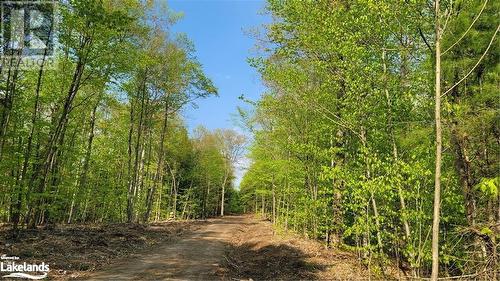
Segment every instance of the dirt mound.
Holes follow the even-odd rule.
[[[198,227],[202,222],[166,222],[157,223],[147,226],[136,224],[73,225],[64,225],[34,230],[21,230],[17,239],[13,239],[13,233],[5,227],[0,228],[0,255],[18,256],[22,262],[35,263],[45,262],[49,264],[51,270],[49,275],[54,279],[68,279],[80,276],[81,271],[93,271],[111,262],[117,258],[122,257],[157,244],[177,237],[182,234]]]

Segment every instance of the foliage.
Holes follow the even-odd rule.
[[[217,95],[217,89],[204,73],[201,65],[195,58],[193,45],[185,35],[171,35],[169,29],[180,17],[159,2],[129,0],[123,1],[78,0],[66,1],[60,5],[60,24],[55,32],[60,44],[54,69],[37,68],[21,70],[14,64],[2,68],[0,121],[0,221],[12,223],[15,229],[25,226],[32,228],[42,224],[84,222],[145,222],[175,218],[198,218],[218,214],[223,173],[232,180],[234,170],[228,169],[223,155],[224,149],[219,143],[208,140],[217,134],[206,131],[203,136],[190,137],[178,111],[202,99]],[[228,179],[226,203],[238,212],[237,192],[232,190],[232,181]]]
[[[430,241],[434,177],[433,96],[434,52],[434,11],[427,1],[268,1],[267,9],[275,20],[266,29],[264,52],[249,61],[261,74],[269,90],[247,111],[240,109],[243,121],[255,135],[250,155],[252,163],[241,184],[241,192],[246,208],[265,215],[283,227],[326,242],[355,249],[368,264],[374,255],[382,272],[387,258],[400,260],[400,266],[414,276],[425,276],[430,273],[431,258]],[[446,274],[481,273],[499,260],[495,240],[481,236],[481,226],[498,224],[498,115],[498,43],[494,45],[470,77],[444,97],[443,111],[445,143],[441,181],[443,186],[441,225],[441,267]],[[498,3],[487,3],[479,19],[460,43],[443,55],[443,85],[448,89],[466,75],[483,54],[497,27]],[[460,1],[451,5],[443,3],[444,51],[458,40],[479,13],[485,1]],[[474,229],[464,238],[461,226]],[[468,258],[469,251],[477,258]]]

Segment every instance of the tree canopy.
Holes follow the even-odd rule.
[[[498,265],[499,206],[498,69],[498,3],[483,1],[450,1],[442,4],[426,1],[281,1],[268,0],[267,10],[275,20],[266,27],[264,37],[259,39],[263,52],[249,61],[260,72],[268,90],[261,99],[240,112],[247,126],[255,134],[250,154],[252,164],[242,181],[241,190],[245,207],[262,214],[286,229],[291,229],[310,237],[324,240],[326,244],[353,248],[369,266],[373,258],[379,262],[373,267],[383,274],[386,261],[395,260],[414,277],[429,276],[431,269],[431,240],[436,157],[434,145],[436,138],[434,122],[436,55],[436,41],[442,45],[440,76],[442,105],[437,109],[441,114],[443,145],[441,174],[436,176],[441,184],[439,238],[439,265],[442,276],[470,274],[495,278]],[[436,21],[441,34],[436,37]]]

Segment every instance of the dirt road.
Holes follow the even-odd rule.
[[[195,223],[196,227],[170,241],[159,242],[152,250],[140,251],[133,255],[114,262],[95,271],[82,276],[79,280],[113,281],[126,280],[201,280],[205,281],[216,280],[370,280],[396,280],[400,273],[388,271],[385,276],[375,276],[360,262],[355,253],[348,252],[337,249],[326,249],[321,242],[305,239],[292,233],[276,235],[270,222],[249,215],[247,216],[231,216]]]
[[[224,255],[229,243],[231,237],[239,227],[252,223],[250,217],[236,216],[232,216],[216,219],[211,219],[208,224],[203,225],[198,229],[193,232],[173,241],[158,246],[153,250],[147,252],[139,253],[108,266],[97,272],[93,272],[80,280],[195,280],[219,280],[222,278],[217,276],[217,272],[220,268],[220,263],[224,261]]]

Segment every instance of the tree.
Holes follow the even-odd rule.
[[[440,219],[441,191],[441,166],[442,140],[441,117],[441,38],[440,7],[439,0],[435,0],[435,5],[436,28],[435,37],[435,115],[436,137],[435,183],[434,198],[433,220],[432,231],[432,267],[431,280],[437,280],[439,269],[439,223]]]
[[[224,217],[224,208],[225,202],[226,186],[230,179],[230,175],[233,174],[240,159],[244,150],[246,139],[244,135],[239,134],[233,130],[226,129],[224,130],[218,130],[214,132],[216,136],[219,148],[224,159],[224,174],[221,187],[221,200],[220,215]]]
[[[14,229],[57,223],[144,221],[166,219],[169,213],[177,214],[180,198],[185,198],[194,211],[186,207],[187,216],[195,217],[198,213],[194,171],[200,164],[194,148],[196,140],[190,138],[178,112],[200,99],[217,95],[217,90],[193,55],[194,47],[184,34],[173,37],[168,28],[180,18],[168,9],[161,9],[155,1],[124,1],[118,6],[112,1],[85,0],[81,1],[70,1],[61,7],[61,24],[59,30],[53,30],[61,47],[54,57],[57,63],[52,71],[46,71],[43,64],[40,68],[21,69],[14,63],[4,70],[8,71],[7,80],[0,80],[0,88],[5,94],[0,105],[0,191],[0,220],[12,223]]]
[[[413,277],[428,276],[437,277],[436,265],[442,276],[472,274],[492,276],[486,268],[498,259],[491,249],[494,235],[477,236],[481,231],[478,226],[472,227],[473,217],[481,218],[481,229],[493,234],[492,198],[498,196],[493,183],[487,188],[483,182],[494,179],[491,162],[486,161],[492,152],[498,150],[498,144],[493,144],[493,127],[485,125],[498,115],[489,110],[493,104],[485,77],[495,77],[496,55],[484,53],[485,48],[492,50],[497,27],[491,17],[496,9],[485,1],[470,1],[432,5],[427,2],[365,1],[340,2],[318,1],[313,4],[306,1],[268,1],[267,9],[277,19],[266,27],[265,38],[259,38],[263,53],[249,61],[260,72],[268,90],[259,101],[249,102],[250,111],[240,110],[244,123],[255,136],[249,154],[252,163],[243,179],[241,189],[245,208],[261,213],[278,225],[324,241],[328,245],[343,244],[356,250],[370,268],[375,267],[383,274],[387,259],[396,259]],[[465,258],[467,252],[477,254],[475,261]],[[483,99],[479,100],[479,89],[483,89]],[[465,54],[473,54],[475,58],[465,59]],[[490,195],[477,193],[480,188]],[[476,136],[486,137],[486,141],[478,140]],[[434,194],[427,190],[434,185]],[[475,72],[481,79],[472,78]]]

